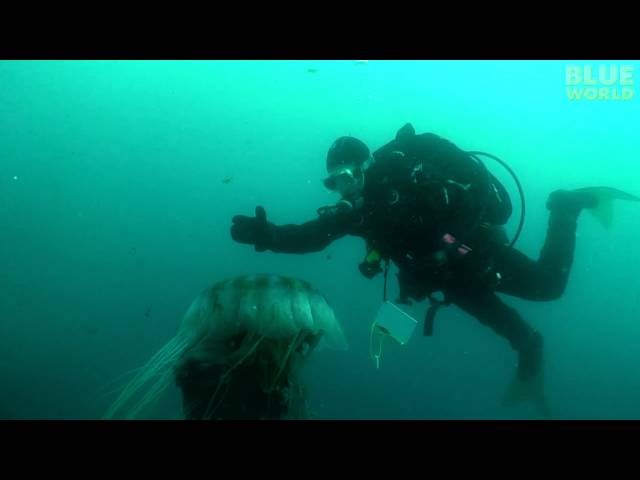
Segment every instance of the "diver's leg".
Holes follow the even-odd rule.
[[[523,319],[517,310],[507,305],[494,293],[486,289],[477,288],[471,289],[463,289],[452,287],[447,290],[447,299],[483,324],[490,327],[499,335],[507,339],[514,350],[519,354],[518,375],[524,381],[540,372],[542,365],[543,337]]]
[[[592,208],[596,206],[598,201],[596,197],[583,193],[563,191],[556,191],[550,195],[547,206],[550,211],[546,238],[540,253],[538,263],[549,278],[552,297],[559,297],[565,290],[574,257],[578,216],[583,208]]]
[[[516,249],[504,246],[500,246],[493,252],[494,270],[500,274],[500,281],[496,287],[496,291],[528,300],[539,301],[551,300],[559,298],[566,288],[571,264],[572,251],[564,251],[565,255],[560,255],[561,248],[552,251],[558,261],[550,265],[544,262],[535,261]]]
[[[517,311],[503,303],[497,295],[486,288],[453,287],[447,290],[448,299],[464,311],[468,313],[509,341],[513,349],[517,351],[519,355],[517,372],[502,398],[502,406],[508,406],[527,401],[531,401],[540,414],[545,418],[551,418],[551,413],[544,394],[543,347],[543,338],[538,332],[525,322]]]
[[[517,250],[504,246],[498,246],[494,253],[495,268],[501,274],[501,281],[497,288],[498,291],[530,300],[553,300],[559,298],[565,291],[573,262],[576,242],[577,218],[583,208],[593,208],[599,200],[592,194],[581,192],[556,191],[550,195],[547,205],[550,211],[546,237],[537,262]]]

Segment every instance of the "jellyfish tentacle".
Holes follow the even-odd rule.
[[[124,412],[127,419],[136,417],[168,388],[173,376],[183,395],[183,411],[189,418],[220,416],[286,417],[303,415],[308,409],[306,394],[300,371],[309,356],[318,349],[339,347],[346,343],[341,327],[325,297],[307,282],[290,277],[268,274],[251,274],[223,280],[201,292],[190,305],[182,319],[176,335],[140,368],[130,372],[133,376],[107,411],[106,419]],[[233,402],[224,403],[231,395]]]
[[[228,383],[227,381],[230,377],[231,373],[249,358],[255,351],[264,339],[264,336],[260,336],[246,354],[227,370],[221,376],[219,380],[218,385],[214,393],[209,401],[207,408],[205,411],[205,418],[209,418],[217,409],[221,403],[224,397],[220,399],[220,401],[216,403],[216,407],[212,410],[211,410],[214,399],[215,399],[220,388],[223,383]]]

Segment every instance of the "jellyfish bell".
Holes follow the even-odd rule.
[[[305,387],[301,375],[302,367],[313,352],[320,349],[346,350],[347,345],[342,329],[326,299],[307,282],[296,278],[266,274],[254,274],[224,280],[201,292],[194,300],[184,316],[177,334],[145,365],[125,388],[106,414],[106,418],[113,418],[138,396],[137,400],[124,417],[133,418],[158,397],[174,380],[182,392],[184,417],[193,419],[224,418],[304,418],[308,416]]]

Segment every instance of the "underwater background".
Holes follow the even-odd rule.
[[[502,408],[499,401],[514,373],[517,357],[508,342],[452,306],[439,312],[433,337],[423,337],[421,322],[408,346],[385,344],[379,369],[369,356],[369,332],[383,294],[383,275],[367,281],[356,268],[364,254],[364,240],[350,236],[335,242],[322,252],[304,255],[261,253],[231,240],[229,230],[233,214],[253,215],[256,204],[265,206],[270,222],[299,223],[315,218],[317,208],[338,201],[323,185],[326,152],[337,136],[354,135],[375,149],[392,139],[399,128],[410,121],[418,133],[434,132],[466,150],[488,151],[506,161],[517,174],[526,194],[526,224],[516,247],[536,260],[546,233],[548,194],[555,189],[605,185],[640,195],[640,113],[637,82],[632,99],[568,99],[566,65],[629,65],[637,75],[640,61],[289,61],[0,61],[0,415],[2,419],[99,419],[115,398],[124,373],[142,365],[175,334],[186,308],[201,290],[222,279],[252,272],[276,273],[306,279],[326,295],[346,333],[350,350],[315,352],[305,370],[313,408],[320,419],[537,419],[530,405]],[[640,205],[618,201],[612,228],[606,230],[588,212],[580,216],[575,260],[567,291],[558,301],[537,303],[500,295],[544,335],[547,396],[555,419],[640,419],[640,273]],[[499,164],[487,159],[486,164],[509,190],[515,209],[507,229],[512,236],[517,227],[521,207],[515,182]],[[150,415],[154,418],[179,418],[181,398],[174,388]],[[405,309],[421,321],[427,302]],[[394,266],[389,273],[389,299],[397,295]]]

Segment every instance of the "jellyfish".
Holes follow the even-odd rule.
[[[135,419],[175,382],[182,394],[182,414],[185,419],[296,419],[309,418],[310,412],[306,387],[302,379],[302,367],[313,352],[323,349],[345,350],[347,346],[342,329],[325,297],[306,281],[291,277],[268,274],[252,274],[224,280],[201,292],[186,311],[176,335],[147,362],[124,387],[103,418]]]

